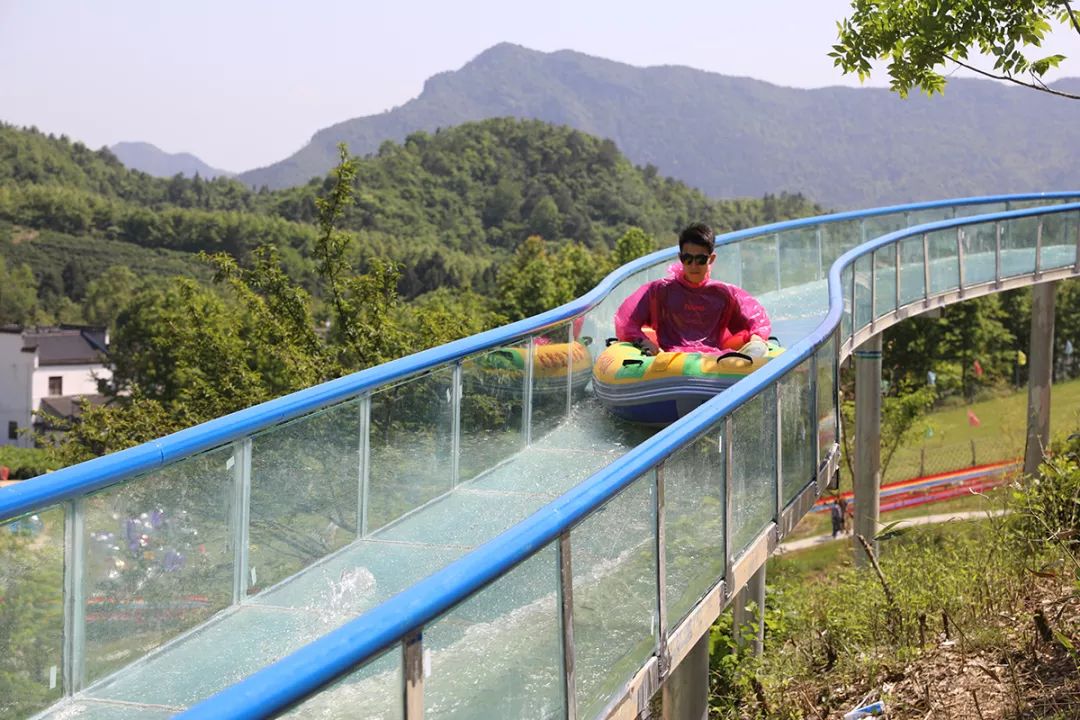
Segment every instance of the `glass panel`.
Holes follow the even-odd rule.
[[[85,549],[83,576],[86,617],[86,680],[99,678],[146,655],[152,649],[196,625],[232,602],[234,546],[231,539],[230,521],[234,482],[234,453],[230,446],[185,459],[155,472],[95,494],[84,501]]]
[[[62,508],[54,507],[0,525],[0,646],[4,651],[0,659],[0,717],[11,718],[28,717],[58,700],[63,691],[62,648],[64,625],[63,595],[64,579],[65,514]]]
[[[317,718],[321,720],[399,720],[404,719],[402,666],[402,651],[399,644],[352,672],[337,682],[288,711],[274,717],[297,718]]]
[[[742,270],[742,287],[755,296],[776,291],[778,287],[778,267],[777,238],[775,234],[770,234],[764,236],[745,240],[738,244],[741,246]]]
[[[811,360],[806,360],[794,370],[784,377],[779,386],[781,405],[781,452],[783,481],[782,492],[783,506],[787,506],[815,475],[814,419],[812,413]]]
[[[1078,228],[1080,217],[1077,213],[1057,213],[1043,217],[1043,229],[1041,259],[1040,263],[1041,269],[1045,270],[1073,266],[1076,262],[1077,243],[1080,238]]]
[[[721,439],[723,422],[700,439],[682,448],[665,461],[662,469],[665,487],[664,514],[665,527],[666,597],[667,627],[674,627],[723,574],[725,569],[724,526],[724,464]]]
[[[531,427],[531,441],[537,441],[566,419],[568,408],[568,386],[570,374],[571,352],[576,348],[568,343],[571,324],[567,323],[555,327],[533,338],[533,381]]]
[[[247,590],[248,595],[264,589],[310,565],[314,561],[347,544],[356,537],[360,468],[360,403],[357,399],[270,429],[252,438],[251,496]]]
[[[453,369],[447,367],[371,394],[369,477],[363,503],[364,527],[369,534],[453,488],[452,423]],[[521,383],[516,386],[519,411]]]
[[[657,592],[654,476],[651,472],[643,476],[571,531],[573,582],[573,608],[578,716],[586,719],[597,716],[615,691],[635,673],[655,648],[658,610]]]
[[[956,289],[959,283],[959,265],[957,253],[957,233],[956,229],[951,228],[944,230],[928,233],[928,255],[930,263],[930,294],[936,294]]]
[[[1035,271],[1035,253],[1038,217],[1026,217],[1002,222],[1002,230],[1001,243],[1002,249],[1001,260],[1002,276],[1007,277],[1022,274],[1029,274]]]
[[[966,217],[1004,212],[1007,210],[1007,203],[1001,202],[997,203],[974,204],[954,206],[955,217]]]
[[[835,385],[837,352],[835,339],[830,339],[816,351],[817,365],[816,391],[817,395],[817,434],[820,460],[824,461],[837,440],[837,419],[835,409]]]
[[[853,321],[854,299],[852,295],[854,270],[852,266],[846,266],[841,273],[842,292],[844,303],[844,307],[842,319],[842,328],[841,337],[846,340],[851,337],[853,333]]]
[[[900,241],[901,280],[900,299],[901,306],[923,299],[925,295],[925,281],[922,235]]]
[[[861,230],[859,221],[853,220],[820,225],[822,237],[823,251],[823,264],[826,270],[843,254],[860,243],[861,239]]]
[[[735,242],[717,246],[715,251],[717,256],[710,275],[714,279],[742,286],[742,266],[743,262],[741,248],[742,242]]]
[[[524,431],[522,420],[527,344],[522,343],[473,356],[464,360],[461,418],[461,480],[466,480],[494,467],[524,447]]]
[[[869,324],[871,320],[872,301],[870,291],[872,264],[872,257],[868,254],[857,258],[854,265],[855,279],[854,328],[856,332]]]
[[[995,262],[996,228],[995,223],[984,223],[976,225],[966,226],[960,229],[964,254],[964,275],[965,287],[993,281],[995,277]]]
[[[879,318],[894,311],[896,307],[896,249],[894,244],[874,251],[875,295],[875,319]]]
[[[861,242],[865,242],[905,228],[908,224],[903,213],[864,218],[863,222],[863,233]]]
[[[777,481],[776,452],[775,386],[771,386],[733,414],[733,446],[732,450],[733,477],[732,504],[733,508],[732,551],[736,558],[776,515],[776,485]]]
[[[615,314],[622,302],[643,284],[649,281],[650,272],[646,270],[634,274],[621,282],[594,308],[586,314],[580,328],[575,324],[575,333],[581,337],[584,343],[587,337],[597,348],[602,349],[606,340],[615,336],[614,320]],[[658,263],[655,267],[662,272],[675,258]],[[714,271],[719,264],[719,260],[714,267]]]
[[[819,251],[818,235],[816,226],[785,231],[779,234],[779,260],[781,272],[781,288],[785,288],[810,283],[822,277],[821,258]]]
[[[424,686],[424,718],[464,720],[468,718],[558,718],[564,716],[564,695],[562,655],[561,607],[558,600],[559,562],[556,544],[552,544],[423,630],[425,652],[430,652],[430,671]]]
[[[911,211],[906,214],[908,227],[913,227],[918,225],[955,218],[955,208],[950,205],[945,207],[933,208],[917,211]]]

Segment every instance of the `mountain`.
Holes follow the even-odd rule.
[[[168,153],[151,144],[143,142],[119,142],[109,148],[127,168],[144,172],[155,177],[172,177],[179,174],[192,178],[197,174],[204,179],[212,179],[219,176],[231,177],[236,174],[212,167],[190,153]]]
[[[317,132],[307,146],[281,162],[241,174],[238,179],[250,187],[284,188],[323,174],[337,162],[336,144],[345,140],[354,154],[373,153],[387,139],[399,142],[416,130],[433,131],[477,119],[506,116],[537,119],[608,138],[636,165],[654,165],[662,174],[676,177],[715,197],[745,197],[785,191],[800,192],[830,207],[849,208],[958,195],[1046,190],[1080,186],[1080,103],[986,80],[952,79],[944,96],[902,99],[883,88],[796,89],[677,66],[636,67],[569,51],[544,53],[505,43],[490,48],[456,71],[440,73],[427,80],[420,96],[390,111],[337,124]],[[1069,87],[1080,86],[1080,79],[1060,81]]]

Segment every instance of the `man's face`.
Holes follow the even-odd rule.
[[[688,242],[683,244],[680,249],[680,258],[686,280],[694,284],[699,284],[705,280],[716,257],[715,253],[711,253],[707,247]]]

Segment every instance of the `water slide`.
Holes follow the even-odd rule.
[[[665,249],[620,268],[584,297],[542,315],[423,352],[242,411],[146,444],[0,490],[0,718],[309,717],[337,718],[633,717],[817,498],[837,468],[836,371],[856,346],[895,322],[943,304],[1015,287],[1080,275],[1080,193],[1050,193],[941,201],[808,218],[728,234],[719,238],[714,277],[743,286],[764,302],[786,353],[661,432],[617,421],[593,399],[586,369],[612,333],[612,317],[621,300],[644,282],[663,276],[677,251]],[[566,352],[566,363],[551,362],[552,352]]]

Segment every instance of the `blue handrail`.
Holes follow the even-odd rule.
[[[0,491],[0,522],[100,489],[196,453],[218,447],[255,432],[351,397],[365,391],[492,348],[507,344],[524,335],[542,330],[591,309],[622,279],[676,254],[676,248],[668,248],[632,262],[612,272],[595,288],[584,296],[545,313],[498,328],[417,353],[242,410],[135,447],[58,470]],[[724,234],[717,244],[730,244],[747,238],[806,227],[905,212],[914,212],[950,206],[1062,199],[1079,196],[1074,192],[1052,192],[943,200],[837,213],[776,223]]]
[[[958,226],[1080,210],[1080,202],[1066,205],[987,214],[929,223],[893,232],[846,252],[835,261],[828,271],[829,310],[818,328],[762,368],[633,449],[513,527],[350,622],[178,715],[183,718],[264,718],[296,704],[435,619],[491,583],[547,545],[674,452],[697,439],[710,428],[811,356],[838,328],[844,308],[841,270],[865,254],[904,238]],[[813,221],[800,220],[769,226],[774,230],[725,234],[723,242],[795,226],[821,224]],[[845,219],[861,216],[857,213],[844,213]]]

